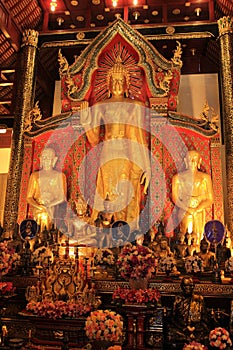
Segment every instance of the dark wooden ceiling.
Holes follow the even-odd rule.
[[[34,29],[39,31],[39,61],[37,73],[36,98],[39,102],[43,117],[48,117],[52,112],[52,103],[55,80],[59,80],[57,56],[59,48],[62,47],[62,52],[71,64],[75,58],[94,37],[110,23],[120,16],[148,38],[161,54],[170,59],[177,44],[177,40],[181,41],[183,53],[182,57],[183,63],[182,74],[213,73],[219,73],[219,56],[217,20],[225,15],[233,16],[233,0],[138,0],[138,5],[133,5],[133,0],[117,0],[117,8],[113,7],[112,0],[56,0],[57,4],[55,12],[51,12],[50,6],[51,0],[1,0],[0,5],[0,124],[6,124],[12,128],[14,115],[14,80],[22,32],[26,29]],[[72,45],[65,47],[61,44],[65,40],[70,40]]]

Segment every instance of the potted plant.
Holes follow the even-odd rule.
[[[2,241],[4,242],[0,242],[0,277],[7,274],[16,268],[20,263],[20,255],[15,252],[14,248],[13,248],[9,246],[7,241]]]

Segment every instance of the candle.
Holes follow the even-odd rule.
[[[2,336],[5,337],[6,336],[8,331],[7,332],[7,328],[6,325],[3,325],[2,328]]]
[[[31,328],[29,331],[28,338],[31,339],[31,335],[32,333]]]

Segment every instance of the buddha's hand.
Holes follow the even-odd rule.
[[[90,123],[89,118],[89,103],[86,101],[82,101],[80,105],[80,122],[82,125],[86,125]]]
[[[149,169],[147,170],[143,173],[143,174],[141,178],[140,184],[144,184],[144,191],[143,189],[144,194],[147,194],[148,189],[151,177],[151,170]]]
[[[42,212],[45,211],[46,211],[46,206],[43,204],[39,204],[35,207],[40,211]]]
[[[82,101],[80,105],[80,110],[83,110],[88,109],[89,105],[88,101]]]

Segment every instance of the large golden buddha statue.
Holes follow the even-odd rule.
[[[43,230],[45,226],[49,229],[51,225],[55,218],[55,208],[60,204],[66,200],[66,194],[67,190],[66,179],[65,174],[61,172],[54,169],[57,159],[54,149],[48,147],[43,150],[40,160],[41,162],[41,170],[33,172],[30,176],[29,181],[27,196],[27,201],[32,208],[33,217],[37,222],[40,226],[41,230]]]
[[[128,93],[130,84],[130,76],[119,55],[107,74],[107,83],[109,91],[109,98],[105,101],[100,102],[88,109],[88,103],[83,103],[81,107],[81,123],[85,128],[88,139],[92,146],[101,147],[100,152],[100,163],[97,176],[94,209],[92,215],[93,220],[97,219],[98,212],[103,211],[104,200],[108,195],[113,207],[115,220],[122,220],[128,222],[132,229],[139,229],[139,221],[141,197],[143,191],[147,193],[151,175],[147,141],[145,135],[145,107],[139,102],[128,97]],[[100,143],[101,138],[100,133],[102,126],[104,129],[104,140]],[[144,188],[142,192],[142,185]]]
[[[180,230],[182,234],[190,233],[192,232],[196,237],[199,245],[204,231],[204,226],[206,222],[205,217],[205,212],[213,203],[213,191],[211,177],[206,173],[200,171],[200,167],[202,159],[199,153],[194,150],[190,150],[185,158],[186,170],[173,176],[172,183],[172,199],[178,208],[178,218],[180,225]]]

